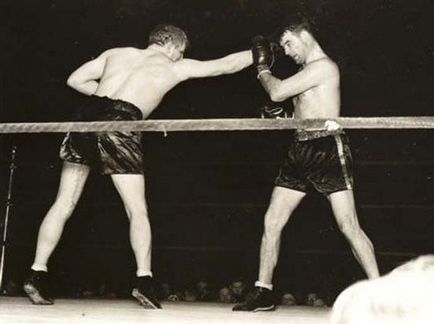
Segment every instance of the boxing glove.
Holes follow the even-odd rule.
[[[271,101],[267,101],[259,110],[260,116],[262,118],[273,118],[277,119],[282,118],[286,118],[288,117],[287,112],[284,108]]]
[[[271,48],[270,44],[266,38],[261,35],[257,35],[252,40],[252,51],[253,61],[257,69],[258,73],[265,71],[270,71],[270,67],[274,64],[274,57]]]

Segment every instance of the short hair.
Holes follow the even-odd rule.
[[[163,46],[169,43],[176,45],[181,45],[185,44],[186,48],[190,45],[186,33],[182,29],[172,25],[166,24],[160,24],[155,27],[151,32],[149,36],[149,45],[154,44],[158,45]]]
[[[292,14],[286,18],[283,24],[278,30],[276,34],[279,40],[283,35],[284,33],[288,31],[293,32],[298,34],[299,33],[304,30],[312,34],[312,27],[307,17],[301,14]]]
[[[388,274],[379,278],[371,280],[363,280],[345,289],[338,297],[333,306],[331,317],[331,323],[337,324],[366,323],[427,323],[426,319],[432,319],[434,315],[434,311],[432,305],[434,298],[434,293],[432,289],[427,289],[427,287],[432,287],[434,283],[434,255],[425,255],[418,258],[398,267]]]

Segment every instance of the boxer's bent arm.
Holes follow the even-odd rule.
[[[268,73],[261,74],[260,81],[264,88],[269,94],[272,101],[280,102],[309,90],[309,89],[319,85],[326,80],[335,77],[339,77],[339,72],[337,66],[332,62],[322,61],[324,62],[319,61],[307,65],[305,68],[287,79],[281,80]]]
[[[178,77],[182,80],[193,78],[198,78],[215,76],[227,74],[235,73],[247,67],[253,63],[252,55],[250,51],[243,51],[237,53],[231,54],[222,58],[208,61],[203,61],[188,59],[184,59],[178,62],[174,63],[174,70]]]
[[[97,58],[93,60],[87,62],[81,66],[70,75],[67,81],[67,85],[80,92],[87,95],[91,95],[95,93],[99,84],[97,80],[102,76],[107,57],[114,50],[108,50],[103,53]]]

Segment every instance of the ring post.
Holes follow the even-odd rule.
[[[16,167],[15,162],[16,150],[16,146],[13,146],[11,152],[11,160],[9,168],[10,172],[9,175],[9,179],[7,197],[6,203],[4,220],[2,228],[3,230],[1,245],[2,247],[0,263],[0,289],[1,291],[3,280],[4,268],[5,252],[6,248],[7,234],[9,215],[10,210],[12,206],[12,187],[13,181],[14,171]]]

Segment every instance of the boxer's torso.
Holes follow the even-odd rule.
[[[336,72],[333,76],[326,78],[318,85],[292,98],[294,109],[294,117],[299,119],[318,118],[332,118],[339,117],[340,113],[340,86],[339,73],[336,66]],[[331,64],[336,65],[329,59],[323,59],[322,64]]]
[[[141,110],[145,119],[156,107],[161,101],[164,95],[180,81],[173,71],[171,67],[173,63],[170,59],[161,53],[154,50],[146,49],[143,50],[134,48],[120,48],[113,49],[107,59],[103,74],[100,80],[99,85],[95,93],[98,96],[106,96],[113,99],[118,99],[132,103]]]

